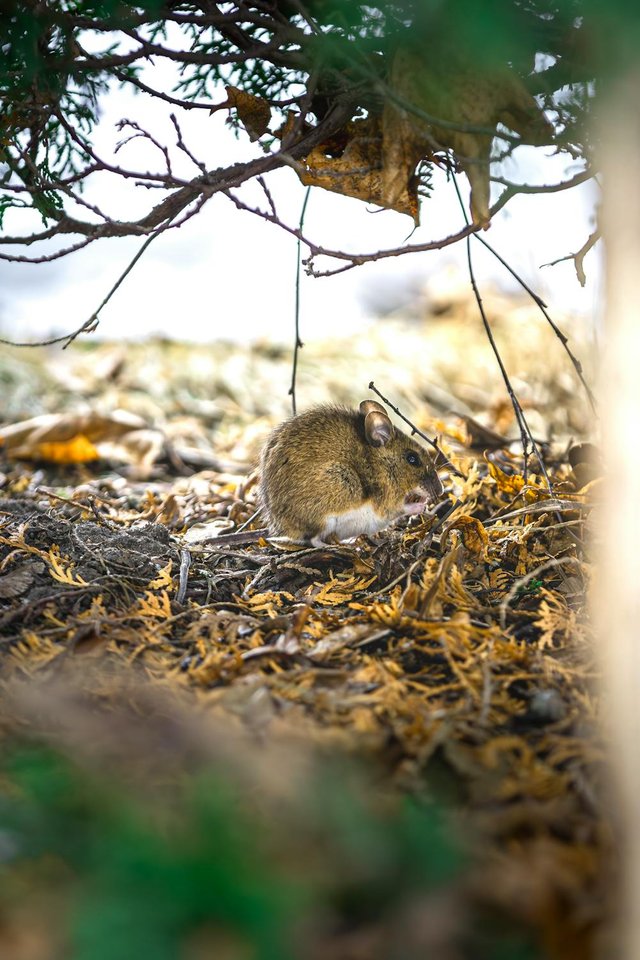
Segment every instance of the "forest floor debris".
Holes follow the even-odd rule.
[[[438,435],[443,449],[464,478],[446,478],[450,511],[443,521],[436,514],[401,522],[371,539],[321,548],[259,540],[230,546],[223,535],[250,521],[257,508],[255,458],[261,435],[282,413],[269,398],[286,397],[287,353],[269,348],[198,348],[160,343],[121,351],[112,345],[76,349],[70,360],[54,354],[56,369],[30,357],[0,374],[13,380],[3,425],[11,427],[0,449],[0,644],[3,682],[9,690],[18,677],[71,682],[100,702],[118,698],[123,672],[136,670],[153,687],[184,696],[204,717],[230,720],[267,745],[285,736],[318,749],[374,759],[387,788],[419,796],[461,813],[475,834],[484,871],[472,873],[473,895],[533,932],[542,956],[565,960],[593,956],[610,909],[611,831],[602,804],[604,752],[598,733],[597,675],[586,606],[590,580],[589,517],[598,493],[598,469],[591,446],[569,456],[588,432],[587,404],[553,363],[538,364],[524,390],[554,488],[551,495],[531,459],[525,476],[510,420],[496,377],[487,380],[471,344],[455,376],[416,361],[413,369],[401,366],[418,332],[408,323],[401,328],[404,351],[392,361],[375,358],[370,345],[358,359],[364,384],[374,378],[425,431]],[[323,385],[332,399],[361,400],[367,391],[342,375],[343,349],[324,359],[330,374]],[[305,379],[323,354],[314,347],[298,391],[306,399],[317,399],[319,385]],[[373,957],[384,957],[383,936],[371,928]],[[355,956],[343,940],[332,946],[335,957]],[[36,401],[27,381],[37,376],[42,385]],[[36,426],[17,430],[14,424],[36,417]]]

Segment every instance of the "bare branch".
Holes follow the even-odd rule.
[[[577,278],[581,286],[584,287],[586,283],[586,275],[584,271],[583,261],[586,255],[595,245],[601,237],[601,230],[598,228],[592,232],[583,245],[576,253],[566,255],[546,264],[542,264],[541,267],[551,267],[569,260],[573,260],[576,272]]]
[[[171,221],[186,207],[200,197],[209,198],[219,192],[226,192],[257,176],[284,165],[285,161],[278,151],[245,163],[238,163],[226,168],[206,172],[171,193],[137,221],[123,221],[111,220],[98,224],[82,221],[65,214],[60,214],[54,227],[28,236],[0,236],[0,244],[19,244],[28,245],[64,234],[79,234],[94,239],[148,234],[167,221]],[[345,123],[350,114],[350,106],[340,103],[328,114],[323,123],[314,128],[287,150],[295,155],[303,156],[316,145]],[[175,184],[175,177],[154,175],[153,179],[165,185]],[[104,168],[112,172],[121,172],[106,163]],[[25,258],[24,262],[36,262],[38,258]]]
[[[2,156],[8,167],[2,205],[19,207],[24,196],[52,223],[30,233],[0,236],[2,247],[46,244],[59,238],[59,250],[22,256],[0,252],[0,258],[20,262],[43,262],[64,256],[99,238],[130,236],[150,237],[178,220],[183,212],[221,192],[240,207],[286,230],[309,249],[303,264],[311,276],[332,276],[365,263],[416,252],[440,249],[472,236],[480,227],[470,224],[437,240],[360,253],[331,249],[304,237],[301,224],[294,228],[282,222],[263,176],[287,164],[300,174],[305,172],[305,159],[315,147],[325,144],[331,156],[340,156],[350,120],[377,116],[387,102],[416,119],[416,136],[424,139],[425,157],[442,148],[435,138],[449,130],[495,140],[499,156],[508,155],[523,139],[492,123],[492,114],[477,113],[484,123],[467,123],[440,117],[442,101],[426,99],[418,108],[387,83],[389,60],[402,33],[384,35],[392,20],[363,9],[361,20],[338,16],[328,30],[325,14],[307,0],[239,0],[234,5],[205,0],[199,4],[169,4],[153,13],[133,7],[101,18],[46,4],[46,17],[36,0],[26,0],[42,33],[42,57],[48,73],[61,81],[62,96],[36,80],[31,87],[17,84],[8,118],[10,134]],[[121,152],[132,139],[144,138],[163,155],[158,169],[137,171],[99,155],[92,143],[91,131],[96,119],[96,104],[111,77],[173,107],[213,112],[228,108],[228,102],[208,103],[205,92],[211,83],[237,83],[250,100],[282,108],[295,103],[299,107],[283,142],[264,156],[228,167],[208,169],[186,142],[176,113],[169,114],[177,139],[167,146],[134,119],[121,121],[131,132],[115,149]],[[132,181],[138,187],[163,192],[137,219],[126,221],[80,196],[83,183],[99,172]],[[567,181],[539,186],[515,183],[498,176],[492,180],[505,188],[489,213],[492,217],[517,193],[551,193],[575,186],[593,176],[588,167]],[[140,70],[157,62],[175,64],[181,77],[172,93],[161,89]],[[269,206],[265,211],[251,207],[233,193],[240,185],[257,176]],[[576,109],[551,104],[550,95],[544,102],[564,138],[576,118]],[[107,32],[114,32],[116,42],[101,52],[82,46],[84,35],[92,33],[103,41]],[[487,165],[486,157],[458,155],[452,147],[446,154],[466,172],[475,164]],[[176,147],[198,168],[192,180],[177,175]],[[60,166],[61,180],[51,174],[50,158]],[[586,250],[573,256],[579,273]],[[319,257],[334,261],[325,270],[318,267]],[[60,163],[60,150],[66,150],[74,160]],[[182,88],[200,99],[176,93]],[[72,162],[83,168],[68,174]],[[591,95],[585,87],[584,110]],[[363,167],[362,176],[378,171]],[[563,149],[571,149],[561,140],[555,141]],[[544,36],[556,37],[551,26]],[[83,219],[79,207],[92,215]]]
[[[502,206],[515,195],[522,194],[547,194],[559,192],[570,189],[595,177],[595,171],[588,166],[585,170],[581,171],[568,180],[562,181],[555,184],[534,185],[518,183],[514,183],[504,178],[492,176],[491,181],[496,183],[506,185],[506,190],[500,195],[500,200],[504,200]]]

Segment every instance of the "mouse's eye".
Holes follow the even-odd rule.
[[[410,465],[415,466],[419,466],[421,462],[419,456],[413,451],[407,451],[405,455],[407,461]]]

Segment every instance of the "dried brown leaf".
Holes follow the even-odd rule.
[[[481,521],[474,517],[463,515],[459,515],[453,522],[448,525],[445,540],[451,530],[457,530],[461,533],[463,544],[468,551],[480,559],[488,559],[488,550],[489,538],[486,530]]]
[[[34,460],[64,464],[83,463],[110,457],[119,461],[147,467],[156,460],[165,443],[161,431],[147,429],[142,419],[125,411],[115,410],[109,416],[94,412],[83,414],[60,414],[44,415],[0,428],[0,442],[11,459]]]
[[[8,599],[22,595],[31,587],[34,581],[34,572],[30,569],[30,565],[23,565],[0,577],[0,599]]]
[[[228,100],[228,105],[236,109],[238,116],[249,136],[251,141],[256,141],[267,131],[271,118],[271,110],[267,101],[260,97],[248,93],[232,85],[228,85],[226,89]]]
[[[341,135],[317,146],[304,159],[304,168],[299,174],[302,183],[308,186],[319,186],[334,192],[410,215],[417,223],[418,217],[417,183],[409,177],[402,187],[395,182],[391,188],[384,181],[382,146],[382,133],[379,120],[375,118],[353,120],[341,131]]]

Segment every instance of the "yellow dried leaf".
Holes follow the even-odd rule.
[[[519,544],[517,548],[517,560],[515,568],[515,573],[516,577],[520,577],[525,576],[528,571],[529,564],[533,558],[531,557],[525,544]]]
[[[452,603],[457,610],[461,611],[475,609],[480,605],[478,599],[470,591],[465,588],[464,584],[462,571],[453,564],[449,574],[448,580],[441,579],[438,594],[440,600],[446,603]]]
[[[270,617],[276,616],[275,609],[283,607],[283,599],[293,602],[295,599],[291,593],[284,591],[280,592],[270,591],[254,595],[244,601],[253,611],[266,613]]]
[[[92,462],[99,459],[99,455],[93,443],[83,434],[78,434],[70,439],[57,442],[44,442],[36,444],[33,451],[33,459],[62,464],[71,464]]]
[[[152,589],[162,588],[166,587],[171,588],[173,584],[171,573],[173,564],[171,558],[166,565],[159,572],[157,577],[148,584],[148,587]]]
[[[103,595],[99,595],[92,598],[90,608],[75,614],[75,619],[82,621],[89,620],[87,621],[103,619],[106,615],[104,600]]]
[[[447,532],[456,529],[461,533],[463,543],[466,549],[475,556],[481,559],[487,559],[487,551],[489,540],[487,532],[481,521],[473,517],[463,515],[458,517],[447,527]]]
[[[500,492],[512,497],[519,493],[525,485],[524,477],[519,474],[509,475],[488,458],[484,456],[491,476],[495,481]]]
[[[485,478],[481,476],[479,464],[477,460],[473,460],[468,469],[466,478],[462,481],[461,490],[459,496],[461,501],[466,504],[470,501],[476,499],[480,492]]]
[[[401,594],[401,590],[397,590],[392,593],[389,604],[370,602],[352,602],[348,603],[349,609],[366,612],[367,616],[370,621],[380,623],[388,627],[396,627],[403,621],[404,617],[398,605],[398,600]]]
[[[171,615],[171,611],[170,600],[167,592],[164,590],[157,594],[147,591],[143,597],[139,599],[137,606],[137,611],[138,615],[146,616],[159,619],[168,619]]]
[[[488,573],[488,585],[489,589],[498,592],[506,592],[510,586],[511,580],[509,574],[505,571],[501,569],[496,569]]]
[[[248,93],[232,85],[227,85],[226,89],[229,107],[234,107],[240,120],[252,141],[256,141],[267,131],[271,118],[271,110],[267,101],[260,97]]]
[[[61,583],[73,586],[83,587],[89,585],[81,576],[73,574],[73,562],[60,556],[58,548],[54,546],[49,551],[47,555],[47,561],[49,565],[49,572],[53,579]]]
[[[354,592],[364,590],[375,580],[375,576],[367,578],[349,577],[342,578],[338,577],[318,587],[317,585],[310,587],[307,591],[307,596],[312,596],[315,602],[324,605],[336,605],[350,601]]]
[[[49,639],[29,630],[22,633],[21,640],[10,648],[10,656],[22,662],[22,666],[28,671],[42,666],[63,654],[63,648]]]
[[[469,446],[470,437],[468,428],[464,421],[461,421],[457,424],[448,424],[444,421],[438,421],[433,423],[432,429],[436,434],[444,435],[448,438],[457,442],[462,446]]]
[[[559,596],[545,588],[541,588],[540,592],[544,598],[539,605],[537,618],[533,623],[540,631],[538,646],[542,649],[555,647],[571,641],[575,642],[575,637],[584,637],[584,628],[574,610],[567,606]]]

